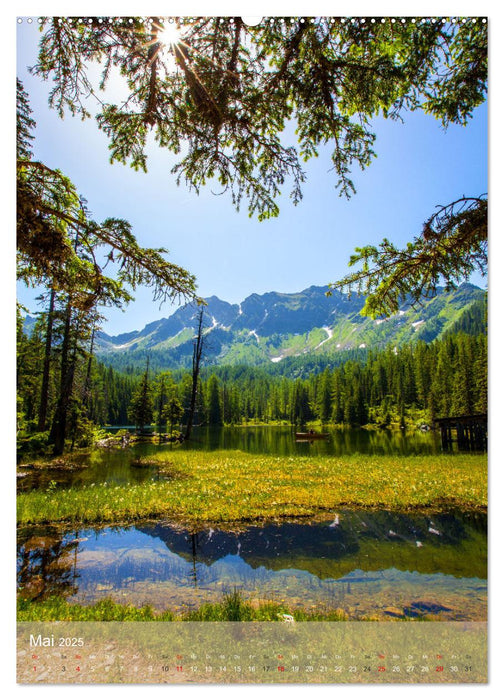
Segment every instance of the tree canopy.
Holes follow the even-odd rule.
[[[18,278],[30,285],[44,284],[49,290],[49,307],[40,331],[45,336],[43,358],[31,357],[33,370],[40,371],[42,380],[40,386],[31,376],[27,393],[19,383],[20,393],[29,395],[29,400],[18,414],[18,428],[33,428],[36,403],[38,407],[37,425],[41,434],[45,432],[48,418],[50,383],[53,396],[51,428],[45,440],[53,445],[53,454],[62,454],[70,435],[72,448],[88,432],[96,413],[91,401],[92,365],[94,337],[102,318],[97,309],[101,306],[122,306],[132,299],[130,291],[142,284],[153,287],[154,299],[164,300],[178,296],[196,298],[194,276],[163,258],[167,250],[141,248],[126,220],[109,218],[101,223],[94,222],[89,213],[86,200],[78,194],[74,184],[61,172],[33,159],[32,145],[34,124],[27,95],[19,79],[17,85],[17,224]],[[26,345],[22,326],[18,323],[18,346],[31,348],[31,342]],[[117,267],[112,276],[105,273],[110,262]],[[58,377],[55,371],[56,358],[59,366]],[[41,394],[35,402],[37,389]]]
[[[425,296],[436,293],[436,288],[442,281],[447,288],[454,288],[455,283],[463,281],[475,270],[487,274],[487,198],[482,197],[464,197],[446,206],[441,206],[424,224],[422,234],[416,237],[403,249],[399,249],[387,239],[383,240],[379,247],[369,245],[356,250],[350,261],[350,265],[362,263],[361,270],[350,274],[330,287],[351,291],[355,290],[366,295],[366,302],[361,313],[374,317],[381,315],[390,315],[398,311],[400,301],[406,299],[416,304]]]
[[[179,296],[195,298],[195,278],[183,269],[164,259],[165,249],[146,249],[139,245],[127,221],[113,218],[98,223],[91,219],[84,198],[80,196],[71,180],[61,172],[33,159],[32,145],[35,122],[32,118],[27,93],[18,79],[17,84],[17,225],[18,277],[28,284],[47,284],[72,294],[74,305],[89,310],[97,303],[122,305],[132,299],[127,287],[134,289],[141,283],[153,288],[154,298],[162,300]],[[113,278],[104,273],[109,262],[118,265],[118,271]]]
[[[174,152],[178,159],[172,171],[178,181],[197,191],[208,183],[229,194],[237,209],[245,200],[250,214],[262,219],[278,215],[280,190],[288,186],[294,203],[300,202],[306,174],[302,163],[317,155],[321,145],[331,144],[335,186],[342,196],[350,196],[355,190],[350,174],[355,167],[366,168],[374,156],[373,120],[377,115],[400,120],[407,111],[420,109],[440,120],[445,127],[452,123],[465,124],[475,108],[485,100],[487,79],[487,26],[479,19],[457,21],[381,18],[363,20],[338,18],[267,18],[257,27],[246,26],[240,18],[202,17],[182,22],[175,19],[129,17],[118,19],[86,18],[45,18],[41,25],[42,36],[35,74],[53,82],[49,103],[63,116],[66,111],[87,119],[96,108],[96,123],[108,135],[111,161],[127,163],[137,169],[147,169],[147,137],[152,131],[159,146]],[[422,249],[417,238],[404,253],[385,241],[377,252],[368,247],[360,249],[351,262],[365,261],[362,275],[369,271],[368,260],[379,263],[368,277],[367,291],[375,292],[375,300],[367,309],[374,313],[393,310],[395,293],[390,286],[389,265],[407,255],[427,271],[437,250],[445,250],[446,234],[436,235]],[[465,230],[465,248],[461,259],[453,246],[443,260],[443,268],[426,277],[427,283],[453,268],[455,278],[481,265],[486,254],[481,237],[483,229],[479,224],[471,237],[467,232],[471,212],[483,214],[483,205],[467,207],[463,226],[454,204],[444,210],[453,214],[448,230]],[[117,70],[123,76],[128,91],[123,101],[108,102],[106,88]],[[89,69],[93,63],[101,64],[101,76]],[[163,32],[170,23],[179,34]],[[428,220],[435,224],[440,215],[439,211]],[[297,138],[288,136],[293,123]],[[420,289],[422,276],[414,278]]]

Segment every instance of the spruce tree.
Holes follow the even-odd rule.
[[[134,394],[129,407],[129,414],[130,418],[137,428],[141,430],[152,423],[154,412],[152,393],[149,378],[149,360],[147,360],[146,368],[136,392]]]
[[[212,374],[208,381],[206,389],[207,397],[207,422],[211,425],[222,425],[222,412],[219,387],[219,382],[216,376]]]

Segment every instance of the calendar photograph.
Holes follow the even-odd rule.
[[[16,220],[17,228],[16,395],[17,683],[22,684],[321,684],[487,684],[488,288],[487,276],[488,142],[488,18],[480,16],[68,16],[16,17]]]

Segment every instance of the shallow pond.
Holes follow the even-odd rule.
[[[58,593],[73,602],[89,603],[107,597],[121,603],[148,604],[159,610],[179,610],[221,600],[223,593],[239,589],[246,599],[256,603],[267,600],[282,601],[290,608],[320,609],[341,608],[352,620],[367,616],[389,617],[433,615],[452,620],[485,620],[487,615],[487,555],[486,514],[449,512],[433,515],[392,514],[385,511],[342,510],[329,520],[315,523],[266,523],[234,531],[209,528],[191,532],[166,522],[141,522],[125,527],[84,528],[70,531],[52,527],[20,529],[18,535],[18,583],[21,595],[37,601]]]
[[[83,468],[73,471],[20,469],[22,475],[18,479],[18,489],[48,488],[52,481],[54,486],[80,486],[93,483],[125,484],[160,479],[155,468],[140,468],[133,466],[137,457],[147,457],[156,453],[177,450],[241,450],[248,453],[286,456],[301,455],[328,455],[337,456],[357,454],[401,455],[420,454],[439,454],[441,450],[439,436],[433,431],[408,433],[387,430],[375,431],[360,429],[328,429],[328,439],[296,442],[294,428],[286,426],[224,428],[212,427],[195,428],[191,440],[181,445],[142,443],[124,449],[118,448],[94,450],[87,454],[77,453],[69,459]]]

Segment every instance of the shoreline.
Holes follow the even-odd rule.
[[[340,503],[329,509],[319,509],[315,512],[301,515],[284,514],[280,516],[272,517],[261,516],[253,517],[245,517],[234,520],[204,520],[176,518],[168,511],[148,516],[139,515],[128,518],[121,518],[109,520],[77,520],[73,519],[61,520],[42,520],[22,522],[17,521],[16,526],[18,530],[24,528],[49,527],[74,528],[79,525],[85,528],[99,529],[103,527],[127,527],[143,522],[157,523],[162,522],[174,528],[178,528],[194,533],[211,528],[217,528],[222,531],[239,533],[251,527],[265,526],[269,524],[315,524],[333,519],[335,509],[354,511],[363,511],[372,512],[385,510],[390,513],[409,515],[433,515],[453,511],[458,511],[469,514],[474,513],[488,514],[488,508],[486,504],[477,505],[473,504],[456,503],[451,502],[440,502],[428,505],[413,505],[396,508],[387,507],[381,504],[373,505],[365,505],[357,503]]]

